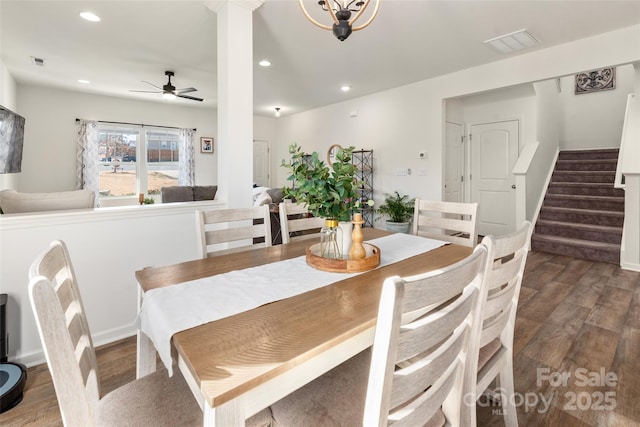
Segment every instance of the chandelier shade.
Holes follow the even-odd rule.
[[[377,14],[381,0],[375,0],[375,6],[371,15],[367,21],[358,26],[354,26],[355,21],[359,19],[370,4],[372,0],[320,0],[317,2],[324,12],[328,12],[333,22],[333,25],[326,25],[319,22],[310,15],[306,9],[302,0],[298,0],[301,8],[304,14],[309,21],[320,28],[331,31],[340,41],[344,41],[353,31],[357,31],[365,28],[370,25]]]

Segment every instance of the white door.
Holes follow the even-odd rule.
[[[269,164],[269,142],[265,140],[253,140],[253,182],[259,186],[270,187]]]
[[[463,168],[463,125],[450,122],[445,122],[445,183],[444,200],[454,202],[463,202],[462,182]]]
[[[507,121],[472,125],[470,132],[471,160],[471,200],[478,203],[478,235],[501,235],[515,231],[515,177],[511,172],[518,157],[519,131],[519,121]]]

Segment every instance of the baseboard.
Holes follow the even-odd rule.
[[[621,260],[620,265],[621,269],[634,271],[639,272],[640,272],[640,264],[636,263],[630,263],[622,261]]]

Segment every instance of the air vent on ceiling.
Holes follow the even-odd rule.
[[[515,51],[532,47],[540,44],[541,43],[525,29],[523,29],[484,41],[484,43],[489,45],[501,53],[510,53]]]
[[[33,57],[32,55],[31,59],[33,64],[37,66],[44,66],[45,64],[45,60],[42,58]]]

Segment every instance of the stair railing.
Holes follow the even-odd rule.
[[[624,175],[622,169],[623,159],[629,156],[625,154],[628,146],[638,145],[638,131],[640,112],[638,111],[633,112],[634,106],[637,102],[636,95],[632,93],[628,95],[621,139],[615,178],[614,185],[615,188],[625,188]],[[635,141],[633,136],[634,132],[636,136]],[[634,113],[636,119],[633,121]],[[632,152],[635,152],[632,147]]]
[[[636,95],[631,94],[628,96],[617,166],[614,187],[625,189],[625,214],[622,239],[620,264],[622,268],[631,270],[640,271],[640,137],[640,101]]]

